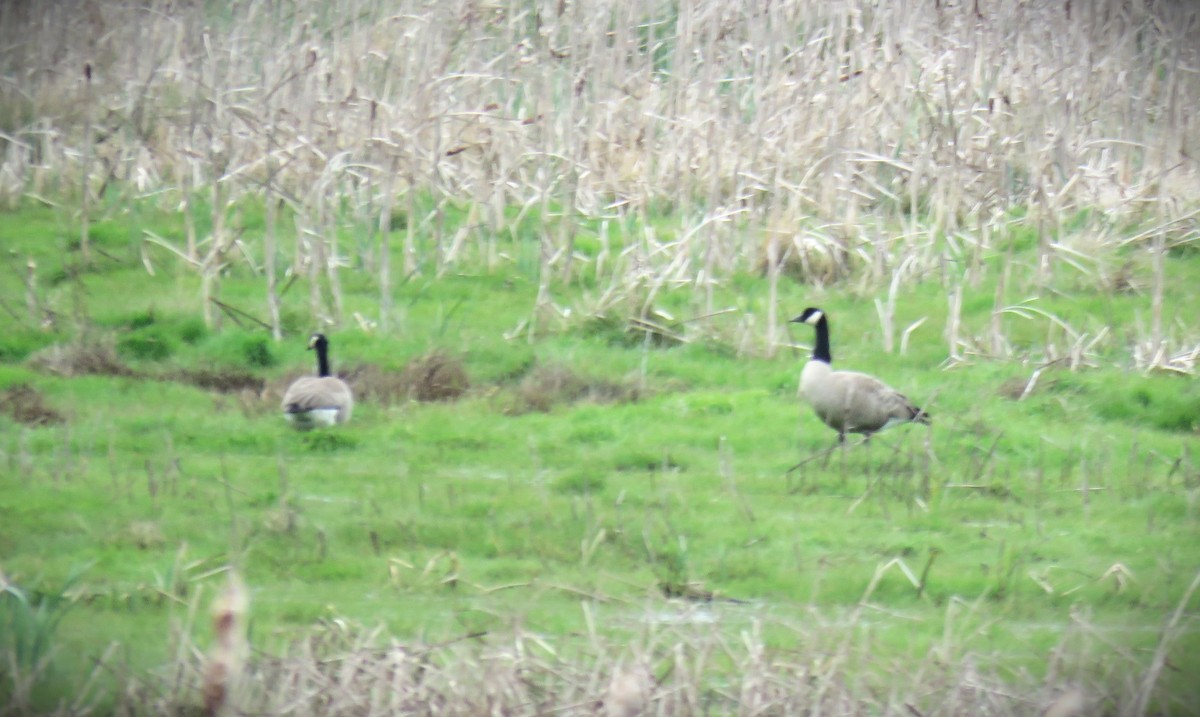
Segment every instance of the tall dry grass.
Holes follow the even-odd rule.
[[[91,195],[110,192],[156,193],[187,210],[186,252],[206,276],[204,302],[211,323],[221,267],[236,259],[233,207],[248,194],[289,203],[298,215],[292,271],[310,277],[313,318],[341,322],[337,271],[351,261],[380,276],[382,328],[389,328],[391,274],[386,232],[394,210],[407,210],[402,273],[443,271],[466,255],[495,257],[493,237],[534,220],[543,274],[538,310],[549,308],[551,283],[579,271],[573,244],[582,222],[608,218],[622,232],[667,204],[682,223],[673,235],[625,237],[644,248],[609,265],[625,284],[691,285],[708,313],[713,313],[712,284],[734,269],[778,263],[797,263],[808,281],[836,280],[860,271],[870,291],[941,269],[950,291],[959,281],[978,282],[981,253],[1004,245],[1014,206],[1040,231],[1037,283],[1073,248],[1057,241],[1065,219],[1080,208],[1098,209],[1108,222],[1153,214],[1162,228],[1159,246],[1196,241],[1194,198],[1200,194],[1194,112],[1200,99],[1200,10],[1190,3],[1143,0],[970,2],[833,0],[760,3],[506,0],[453,2],[361,0],[156,4],[83,1],[0,5],[0,200],[88,188],[80,204],[85,224]],[[345,206],[366,239],[354,246],[332,247],[337,212]],[[194,237],[194,204],[201,195],[211,204],[210,236]],[[267,304],[278,332],[275,281],[269,280]],[[446,225],[450,206],[468,212],[462,226]],[[783,333],[773,313],[764,328],[771,343]],[[890,308],[880,306],[889,346],[894,341]],[[946,259],[965,267],[965,277],[946,276]],[[1146,351],[1161,351],[1166,338],[1155,332]],[[433,236],[426,251],[415,236]]]
[[[100,659],[94,672],[116,676],[115,684],[100,687],[93,674],[87,699],[65,700],[60,708],[44,714],[82,714],[103,703],[120,715],[231,714],[354,716],[395,714],[681,716],[701,714],[876,715],[952,716],[967,715],[1082,717],[1093,713],[1127,717],[1189,712],[1196,691],[1165,670],[1166,656],[1187,630],[1180,617],[1200,581],[1194,578],[1151,656],[1113,646],[1105,629],[1079,610],[1055,647],[1025,655],[994,655],[970,646],[987,642],[997,620],[982,603],[953,599],[945,609],[945,636],[921,655],[906,659],[880,657],[877,610],[870,593],[889,567],[880,568],[858,607],[832,620],[821,612],[766,620],[743,607],[714,604],[661,603],[633,606],[601,630],[589,603],[581,604],[589,627],[585,634],[552,639],[517,628],[500,633],[474,632],[441,643],[407,642],[334,619],[280,650],[258,651],[247,660],[238,622],[244,618],[244,589],[234,581],[216,600],[213,647],[206,655],[189,634],[201,596],[192,599],[171,663],[151,674],[131,673],[113,650]],[[1012,666],[1023,659],[1046,668],[1040,675]],[[741,631],[713,630],[713,622],[745,623]],[[786,649],[770,646],[781,639],[795,646]]]

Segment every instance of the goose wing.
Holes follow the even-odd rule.
[[[839,371],[829,374],[834,389],[826,410],[849,432],[873,433],[895,423],[914,421],[929,423],[929,417],[904,395],[872,376],[858,372]],[[829,418],[822,414],[823,419],[829,424]]]
[[[282,407],[285,412],[296,413],[320,409],[336,409],[348,413],[353,404],[352,394],[347,384],[340,379],[333,377],[304,377],[292,383],[285,392],[282,402]]]

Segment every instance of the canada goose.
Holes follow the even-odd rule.
[[[863,434],[867,440],[873,434],[897,423],[916,422],[930,425],[930,416],[903,395],[872,376],[857,372],[832,370],[828,321],[823,310],[810,307],[790,322],[814,325],[816,332],[816,342],[811,359],[806,364],[800,377],[800,393],[824,423],[838,432],[839,443],[844,443],[847,432]]]
[[[342,380],[330,374],[328,355],[328,340],[322,333],[313,333],[307,349],[317,351],[318,376],[299,378],[289,386],[282,400],[282,408],[287,419],[292,426],[300,430],[307,430],[317,427],[323,427],[348,422],[354,404],[350,387]]]

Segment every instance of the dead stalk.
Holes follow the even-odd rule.
[[[94,107],[93,68],[90,61],[84,64],[84,93],[83,102],[84,116],[82,165],[81,169],[80,224],[80,247],[83,265],[87,266],[90,262],[90,231],[89,223],[90,217],[92,168],[94,145]]]
[[[204,713],[207,717],[214,717],[234,711],[232,692],[242,676],[243,665],[246,657],[245,623],[249,597],[245,586],[235,572],[230,572],[227,585],[213,605],[213,646],[209,653],[204,673],[202,690]]]
[[[420,240],[431,237],[430,268],[439,273],[482,252],[495,268],[508,232],[542,237],[545,266],[566,282],[576,277],[576,237],[618,214],[647,225],[667,202],[683,226],[703,227],[686,241],[669,241],[649,264],[605,262],[625,285],[654,272],[689,278],[705,313],[712,313],[716,283],[745,266],[762,236],[783,230],[771,266],[817,285],[843,279],[866,265],[865,289],[882,279],[889,257],[913,257],[915,271],[927,271],[944,258],[959,265],[963,283],[975,288],[986,271],[994,236],[1008,222],[1036,231],[1036,285],[1045,289],[1058,258],[1071,263],[1071,215],[1093,205],[1120,222],[1158,211],[1155,224],[1127,241],[1155,238],[1156,261],[1187,228],[1197,181],[1188,168],[1186,108],[1200,102],[1196,49],[1176,36],[1196,18],[1194,9],[1161,3],[1095,10],[1070,22],[1055,3],[948,8],[942,3],[863,8],[849,0],[732,14],[708,0],[666,17],[657,7],[564,5],[528,31],[529,7],[501,2],[490,21],[464,22],[447,6],[419,3],[394,18],[374,0],[341,0],[349,20],[323,35],[304,23],[284,22],[261,2],[237,7],[234,21],[216,31],[187,5],[150,14],[121,2],[103,4],[111,32],[89,38],[85,23],[71,23],[63,45],[50,28],[63,28],[50,5],[1,30],[11,54],[13,92],[29,99],[38,124],[17,128],[0,165],[4,193],[38,195],[49,181],[82,186],[80,243],[85,266],[92,256],[90,176],[118,158],[109,175],[135,178],[145,196],[170,188],[184,219],[183,254],[202,263],[203,301],[216,297],[236,199],[247,189],[260,190],[308,210],[317,199],[309,191],[341,152],[344,166],[371,167],[359,177],[328,176],[325,223],[308,216],[335,263],[338,251],[329,232],[352,193],[372,216],[404,194],[407,207],[403,254],[405,276],[421,268]],[[53,102],[81,94],[78,69],[97,56],[113,57],[105,69],[129,66],[137,82],[85,76],[80,113],[63,112]],[[1171,370],[1192,371],[1190,353],[1167,349],[1169,326],[1161,318],[1143,358]],[[886,350],[894,350],[896,309],[889,294],[878,307]],[[198,189],[209,189],[211,235],[196,239]],[[864,246],[871,224],[901,226],[900,235]],[[336,263],[320,266],[339,316]],[[386,250],[378,258],[382,315],[387,316]],[[754,328],[773,353],[777,326],[769,319]],[[967,338],[958,324],[950,356],[961,361]],[[999,327],[988,336],[992,354],[1008,351]],[[300,250],[291,257],[300,273],[314,254]],[[799,25],[807,41],[780,51]],[[746,221],[706,223],[743,211]],[[303,0],[296,16],[320,9]],[[265,73],[259,47],[272,49]],[[473,241],[481,217],[487,239]],[[135,130],[102,134],[110,124]],[[249,88],[239,78],[264,77]]]
[[[1167,662],[1167,655],[1170,647],[1183,635],[1180,624],[1192,596],[1200,586],[1200,572],[1198,572],[1191,582],[1178,603],[1167,624],[1162,631],[1150,665],[1146,671],[1138,690],[1132,714],[1138,717],[1146,715],[1158,680]]]

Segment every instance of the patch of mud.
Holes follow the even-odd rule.
[[[131,376],[135,373],[119,359],[113,340],[109,337],[88,337],[65,343],[55,344],[44,348],[31,355],[27,362],[29,366],[41,372],[64,377],[71,377],[84,375],[121,376]]]
[[[199,369],[181,369],[165,376],[169,380],[190,384],[206,390],[229,394],[239,394],[245,391],[262,392],[266,384],[266,380],[247,372],[236,369],[229,370],[209,368]]]
[[[997,391],[998,395],[1013,401],[1021,400],[1035,393],[1052,388],[1058,383],[1058,379],[1042,377],[1038,379],[1025,376],[1015,376],[1006,380],[998,386]]]
[[[538,364],[519,381],[513,392],[511,405],[505,407],[506,413],[547,412],[557,405],[588,401],[599,403],[626,403],[635,402],[643,397],[643,392],[634,381],[615,381],[588,377],[563,364],[557,363]]]
[[[367,363],[352,364],[334,373],[351,387],[356,402],[373,403],[388,406],[412,400],[423,402],[444,402],[458,400],[472,387],[464,365],[460,359],[441,352],[434,352],[414,359],[399,371]],[[265,383],[260,390],[262,400],[277,405],[290,384],[300,378],[313,375],[310,370],[296,370]]]
[[[43,426],[61,423],[65,421],[63,414],[46,404],[43,394],[35,388],[26,383],[20,383],[11,386],[0,393],[0,413],[7,415],[18,423],[33,426]]]
[[[338,372],[339,377],[350,385],[356,401],[376,403],[388,406],[409,400],[409,388],[401,372],[383,368],[374,364],[354,364],[344,371]]]
[[[401,380],[407,384],[410,397],[422,402],[441,402],[457,400],[470,389],[470,381],[461,359],[439,351],[435,351],[409,361],[401,373]]]

